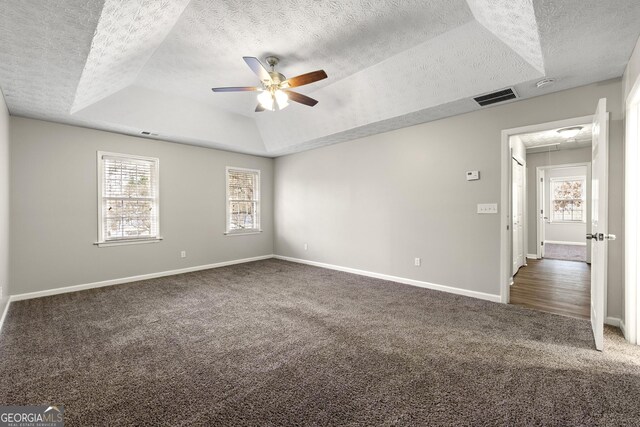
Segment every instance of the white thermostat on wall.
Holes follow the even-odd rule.
[[[479,171],[467,171],[466,173],[466,177],[467,181],[470,181],[479,180]]]

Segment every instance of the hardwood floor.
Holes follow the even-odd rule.
[[[583,262],[544,259],[540,260],[530,259],[527,266],[520,269],[514,278],[514,283],[510,288],[510,303],[538,310],[584,319],[589,319],[590,294],[590,266]]]

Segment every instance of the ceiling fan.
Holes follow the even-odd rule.
[[[243,57],[244,60],[254,73],[259,77],[262,87],[232,87],[212,88],[213,92],[232,92],[255,91],[261,92],[258,96],[258,105],[255,110],[256,112],[281,110],[285,108],[289,105],[288,101],[294,101],[312,107],[316,105],[319,101],[289,89],[309,84],[327,78],[327,73],[323,70],[318,70],[287,79],[284,75],[275,71],[275,67],[279,62],[279,58],[269,55],[266,59],[267,64],[272,68],[269,72],[256,57]]]

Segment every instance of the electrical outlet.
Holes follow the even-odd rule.
[[[308,250],[308,246],[307,243],[304,243],[304,250],[307,251]]]
[[[414,260],[414,266],[421,266],[421,258],[416,257]]]
[[[181,258],[186,258],[187,256],[187,254],[185,250],[182,250],[180,254]]]

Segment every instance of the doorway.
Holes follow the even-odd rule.
[[[591,141],[575,144],[572,148],[558,146],[557,151],[569,149],[576,150],[554,157],[550,153],[542,153],[542,160],[538,153],[529,155],[537,158],[531,163],[538,164],[542,162],[546,166],[536,166],[536,185],[531,187],[536,191],[536,202],[535,217],[531,218],[531,226],[536,228],[536,259],[552,259],[590,263],[590,246],[586,236],[591,214],[590,197],[586,197],[591,193],[591,161],[566,164],[556,164],[561,160],[589,160],[591,156]],[[591,131],[591,125],[584,127]]]
[[[603,350],[603,335],[606,301],[607,240],[616,238],[608,233],[607,203],[608,199],[608,115],[606,111],[606,99],[600,99],[594,115],[502,131],[502,206],[507,207],[501,218],[501,300],[505,303],[517,303],[519,298],[528,298],[530,308],[591,320],[596,350]],[[524,191],[524,232],[528,262],[516,271],[519,256],[517,247],[519,230],[518,217],[518,191],[520,179],[513,161],[517,151],[524,151],[523,161],[517,162],[525,166]],[[551,240],[546,229],[551,225],[568,223],[581,230],[590,230],[581,238],[557,237]],[[545,248],[545,244],[566,244],[567,242],[582,246],[586,252],[579,261],[553,258],[566,257],[567,248]],[[588,162],[592,163],[592,178],[588,178]],[[552,166],[563,166],[565,171],[552,171]],[[573,169],[584,165],[587,171]],[[586,207],[589,201],[592,205],[592,211]],[[591,251],[591,266],[587,263]],[[539,227],[540,221],[548,221]]]
[[[590,269],[587,263],[587,222],[589,218],[590,167],[592,130],[591,122],[586,122],[573,126],[547,129],[510,136],[512,159],[511,187],[512,191],[512,222],[513,276],[510,288],[510,303],[532,309],[583,319],[590,319]],[[528,262],[521,261],[523,234],[529,233],[527,253]],[[525,197],[529,199],[529,207],[524,201]],[[529,215],[521,214],[526,209]]]

